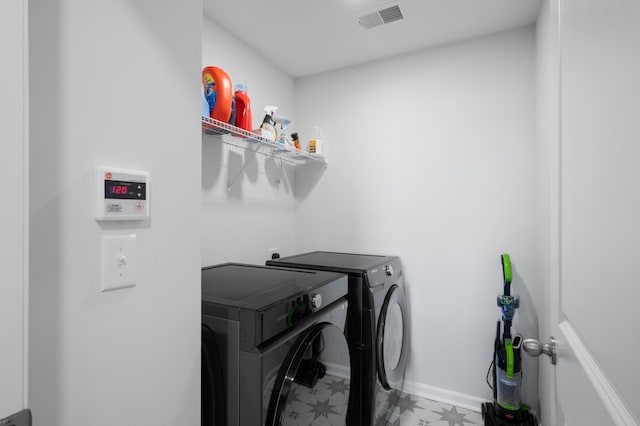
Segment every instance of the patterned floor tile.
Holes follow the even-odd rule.
[[[428,425],[439,426],[457,426],[482,425],[480,413],[449,405],[440,403],[415,396],[415,395],[404,394],[390,419],[400,426],[424,426]]]
[[[312,389],[296,384],[292,388],[293,396],[284,414],[284,426],[339,426],[346,412],[349,392],[349,385],[348,380],[326,374]],[[481,414],[470,410],[433,401],[409,394],[403,393],[400,398],[389,419],[387,426],[477,426],[482,425]]]

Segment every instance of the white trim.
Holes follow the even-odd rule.
[[[560,323],[559,327],[563,334],[566,340],[592,384],[596,392],[602,401],[609,414],[617,426],[638,426],[638,422],[627,408],[613,386],[583,342],[579,337],[569,322],[565,320]]]
[[[323,363],[327,369],[327,374],[335,377],[339,377],[345,379],[349,379],[351,376],[350,368],[340,365],[332,363],[329,363],[323,360]]]
[[[481,411],[481,404],[488,401],[487,399],[465,394],[412,381],[404,380],[403,392],[434,401],[459,407],[480,413]],[[327,374],[337,377],[348,379],[350,376],[350,371],[348,367],[330,363],[323,361],[327,369]]]
[[[23,99],[23,177],[23,221],[23,323],[23,409],[27,409],[29,402],[28,398],[29,370],[29,268],[29,219],[30,213],[29,208],[29,176],[30,172],[29,165],[29,83],[29,28],[28,24],[29,16],[29,0],[23,0],[23,6]]]
[[[490,402],[486,399],[450,390],[424,384],[412,381],[405,380],[403,391],[410,394],[434,401],[451,405],[477,412],[481,412],[481,404],[485,402]]]

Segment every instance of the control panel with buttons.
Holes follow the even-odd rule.
[[[149,218],[150,214],[149,176],[147,172],[100,167],[96,169],[97,193],[97,207],[96,220],[101,221],[124,220],[144,220]]]

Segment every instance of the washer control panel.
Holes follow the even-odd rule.
[[[149,176],[147,172],[100,167],[96,169],[97,193],[97,207],[96,220],[102,221],[127,220],[144,220],[149,218],[150,214]]]

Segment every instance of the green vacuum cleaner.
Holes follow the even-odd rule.
[[[497,322],[493,359],[488,375],[492,372],[493,402],[482,403],[482,414],[485,426],[504,426],[508,425],[525,426],[534,426],[538,425],[536,418],[520,402],[520,392],[522,383],[521,348],[523,339],[521,335],[511,336],[511,330],[512,322],[519,304],[518,299],[511,295],[511,282],[512,278],[510,258],[508,254],[501,254],[504,283],[503,294],[497,297],[497,305],[501,309],[504,326],[502,331],[500,321]]]

